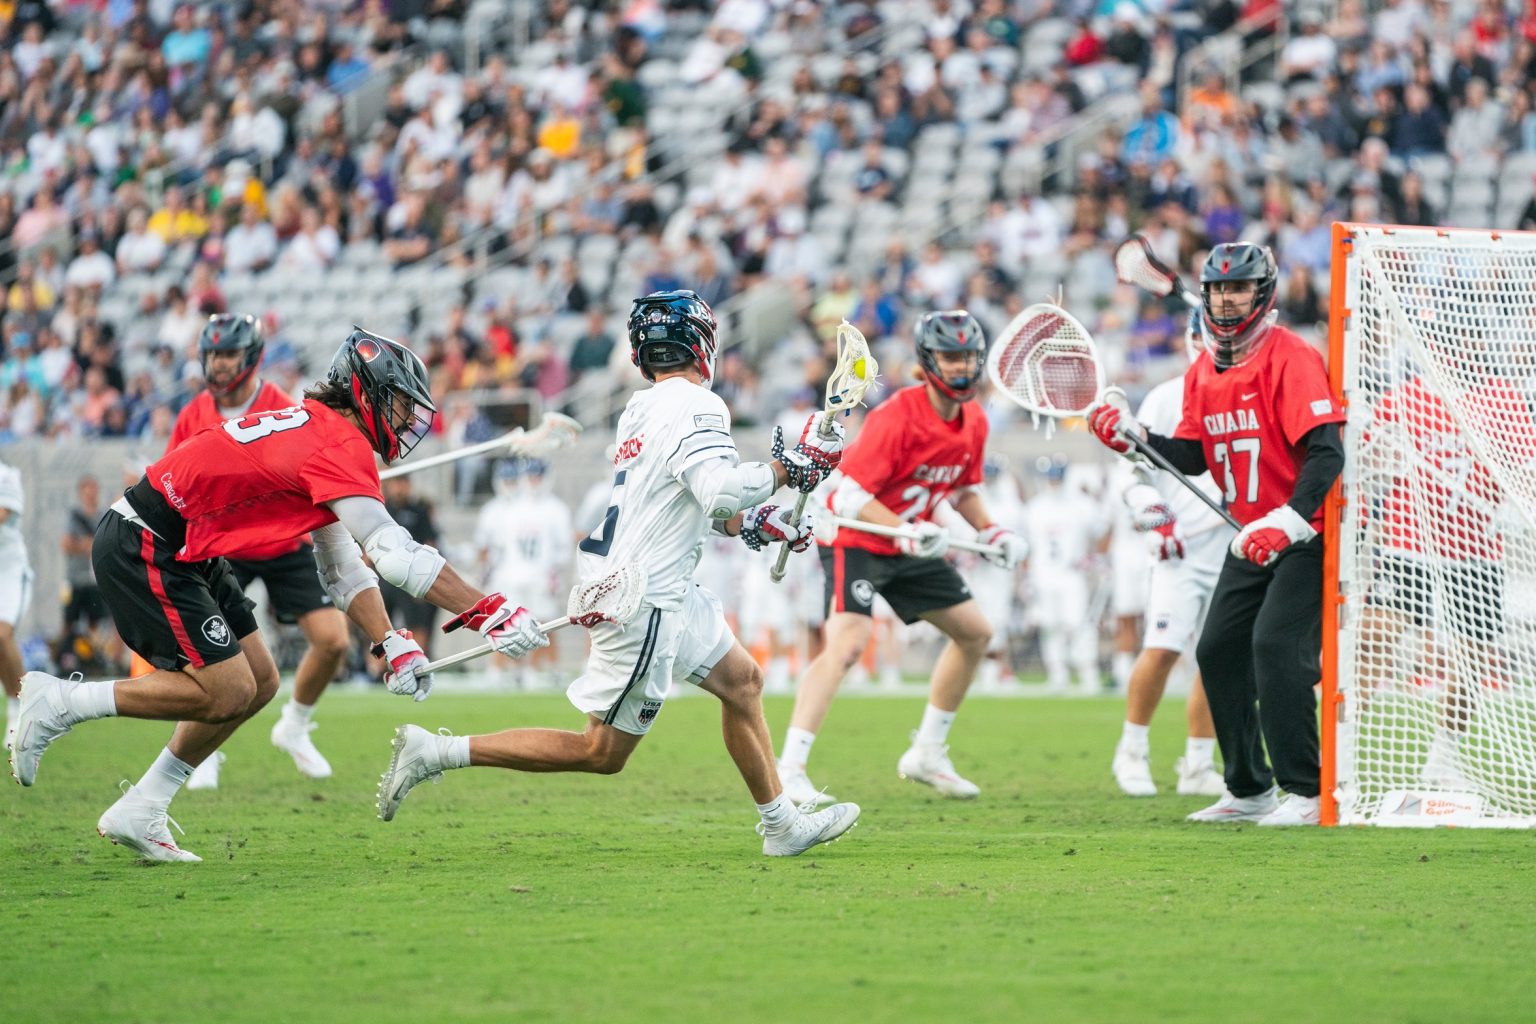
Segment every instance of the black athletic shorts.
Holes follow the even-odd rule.
[[[818,548],[824,573],[829,614],[843,612],[871,616],[876,593],[884,598],[904,623],[910,624],[919,620],[923,613],[953,607],[973,598],[970,590],[953,566],[941,558],[920,558],[903,555],[878,555],[860,548],[834,546]]]
[[[1456,634],[1485,643],[1497,643],[1503,632],[1503,591],[1502,566],[1492,562],[1441,562],[1438,573],[1443,587],[1444,605],[1437,605],[1435,575],[1428,564],[1417,559],[1386,554],[1380,557],[1368,602],[1375,606],[1389,609],[1410,619],[1415,625],[1424,626],[1438,620]]]
[[[212,665],[242,653],[238,641],[258,630],[250,602],[224,558],[192,563],[175,560],[176,547],[111,510],[99,520],[91,551],[98,585],[118,631],[127,646],[159,669]]]
[[[269,602],[279,622],[293,625],[303,616],[318,609],[333,607],[333,603],[321,585],[311,544],[306,544],[291,553],[263,561],[228,560],[242,591],[256,579],[262,580],[266,587]]]

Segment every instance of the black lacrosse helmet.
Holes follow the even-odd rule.
[[[963,309],[927,313],[917,321],[914,331],[918,359],[927,380],[949,398],[963,402],[973,397],[983,382],[987,343],[982,327],[976,318]],[[972,356],[972,365],[965,377],[955,382],[946,380],[939,370],[936,352],[964,352]]]
[[[264,348],[263,330],[259,321],[251,315],[217,314],[210,316],[199,335],[198,348],[200,361],[208,390],[216,395],[227,395],[237,390],[252,376],[259,365]],[[215,384],[210,375],[209,356],[215,353],[244,352],[244,359],[238,372],[225,384]]]
[[[335,354],[328,373],[328,380],[348,393],[363,430],[373,448],[387,464],[407,455],[430,430],[436,411],[430,392],[428,374],[422,361],[404,345],[355,326],[352,333]]]
[[[654,380],[650,367],[683,366],[690,360],[697,362],[705,387],[712,387],[718,327],[714,314],[706,302],[691,290],[656,291],[635,300],[627,323],[632,361],[648,380]]]
[[[1217,366],[1224,369],[1241,363],[1264,339],[1270,325],[1269,316],[1275,305],[1277,294],[1278,267],[1269,247],[1246,242],[1222,243],[1212,249],[1200,271],[1202,306],[1201,326],[1207,348]],[[1218,317],[1213,314],[1213,283],[1254,280],[1257,284],[1252,307],[1246,314],[1233,317]]]

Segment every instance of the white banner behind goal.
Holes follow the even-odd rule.
[[[1531,827],[1536,821],[1536,364],[1536,234],[1335,225],[1331,348],[1332,369],[1347,401],[1346,460],[1336,534],[1338,630],[1325,699],[1334,703],[1332,744],[1325,739],[1325,781],[1332,775],[1338,824]]]

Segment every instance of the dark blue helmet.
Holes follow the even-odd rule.
[[[718,327],[712,309],[692,290],[654,292],[635,300],[628,321],[628,332],[633,362],[648,380],[654,380],[653,369],[679,368],[691,361],[697,364],[706,387],[712,386]]]
[[[949,398],[959,401],[969,400],[981,386],[988,344],[980,323],[965,310],[958,309],[926,314],[918,320],[914,332],[918,359],[927,380]],[[954,381],[946,380],[939,370],[936,356],[937,352],[962,352],[972,356],[969,369],[963,377]]]

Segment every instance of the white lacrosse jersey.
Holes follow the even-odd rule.
[[[1063,574],[1081,574],[1086,572],[1096,542],[1102,537],[1108,526],[1098,505],[1085,494],[1067,486],[1047,487],[1027,503],[1025,510],[1026,537],[1029,544],[1029,567],[1031,577],[1038,582],[1050,580]]]
[[[0,507],[11,513],[0,527],[0,556],[11,562],[18,558],[23,562],[27,561],[21,526],[21,520],[25,503],[20,472],[6,463],[0,463]]]
[[[475,531],[476,546],[487,553],[489,582],[493,589],[505,592],[533,588],[542,593],[552,591],[554,582],[568,562],[574,527],[569,507],[552,493],[540,491],[496,497],[482,507]]]
[[[1165,499],[1174,513],[1181,533],[1187,538],[1218,528],[1231,530],[1229,525],[1168,473],[1154,469],[1149,475],[1150,482]],[[1146,397],[1137,413],[1137,419],[1150,432],[1171,437],[1182,420],[1183,408],[1184,380],[1182,376],[1158,384]],[[1219,503],[1222,499],[1221,490],[1207,471],[1191,479],[1201,490]]]
[[[581,580],[598,578],[629,564],[643,566],[648,578],[647,601],[663,611],[681,608],[712,523],[682,478],[690,467],[721,457],[737,465],[740,458],[730,432],[730,416],[724,401],[709,390],[682,377],[671,377],[633,395],[619,420],[611,497],[602,522],[579,546],[578,571]]]

